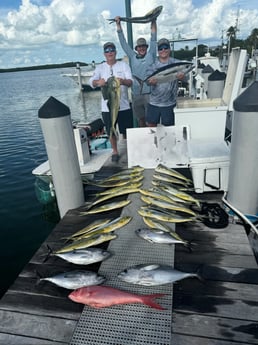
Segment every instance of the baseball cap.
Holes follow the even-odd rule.
[[[135,49],[139,46],[147,46],[148,48],[148,45],[145,39],[146,38],[141,38],[143,37],[139,38],[138,37],[136,44]]]
[[[170,48],[170,44],[169,40],[165,38],[161,38],[158,42],[158,44],[157,42],[158,47],[162,45],[168,45]]]
[[[108,47],[112,47],[116,49],[116,47],[114,43],[112,42],[107,42],[103,45],[103,49],[106,49]]]

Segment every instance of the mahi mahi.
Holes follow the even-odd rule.
[[[112,233],[104,233],[98,236],[94,236],[90,238],[82,239],[74,242],[70,244],[65,246],[58,250],[54,252],[54,254],[58,254],[72,251],[73,250],[81,249],[91,247],[114,239],[118,236]]]
[[[111,118],[111,124],[110,133],[107,134],[111,137],[114,135],[117,136],[116,125],[120,103],[120,84],[119,79],[114,76],[110,77],[109,77],[106,83],[102,88],[102,93],[104,100],[107,100],[107,105],[109,109]]]
[[[119,196],[126,195],[138,192],[139,190],[139,188],[125,188],[127,189],[122,189],[116,193],[107,194],[102,196],[103,197],[97,197],[93,202],[89,203],[86,209],[88,210],[89,209],[98,204],[110,199],[112,199]]]
[[[146,206],[142,206],[138,211],[139,214],[143,217],[148,217],[153,218],[157,220],[173,223],[180,223],[187,222],[191,222],[196,220],[196,218],[190,216],[190,215],[183,217],[184,216],[180,216],[174,213],[170,213],[158,210],[158,209]]]
[[[132,217],[128,216],[120,216],[109,223],[93,230],[84,234],[83,234],[80,236],[75,238],[74,240],[77,241],[88,238],[95,237],[102,234],[107,233],[109,233],[121,228],[127,224],[131,221]]]
[[[76,232],[70,236],[64,239],[71,240],[82,235],[82,234],[90,232],[96,229],[97,228],[101,227],[106,224],[111,222],[113,220],[111,219],[103,219],[99,220],[96,220],[91,223],[85,227]]]
[[[90,214],[95,214],[104,212],[109,211],[116,209],[121,208],[128,205],[131,201],[132,200],[122,200],[124,201],[113,202],[106,204],[103,205],[98,207],[95,207],[89,210],[84,212],[80,212],[80,216],[82,216]]]
[[[192,184],[192,180],[187,178],[182,174],[175,170],[164,165],[160,163],[155,169],[156,172],[169,175],[185,181],[186,182],[190,184]]]
[[[162,208],[166,210],[171,210],[176,212],[185,213],[189,214],[195,217],[199,216],[194,212],[194,211],[189,208],[178,205],[173,204],[169,202],[161,201],[163,200],[158,200],[154,198],[145,196],[141,196],[142,201],[143,201],[149,205],[156,206],[162,209]]]

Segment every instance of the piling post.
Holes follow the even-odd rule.
[[[234,100],[234,112],[232,128],[231,150],[230,159],[228,193],[227,199],[233,206],[245,215],[258,215],[258,172],[257,168],[258,154],[258,138],[257,134],[258,124],[258,101],[257,97],[258,91],[258,82],[256,81]]]
[[[39,109],[38,114],[44,138],[55,190],[60,215],[61,219],[69,209],[77,208],[85,203],[84,194],[82,181],[80,173],[80,169],[73,131],[72,123],[70,113],[70,109],[65,105],[53,97],[50,97],[44,105]]]

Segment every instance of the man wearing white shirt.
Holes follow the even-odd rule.
[[[120,82],[120,88],[121,92],[120,101],[120,106],[118,114],[117,123],[119,128],[119,132],[126,138],[126,128],[129,128],[133,127],[132,111],[131,111],[128,94],[128,88],[131,87],[133,78],[132,77],[131,70],[129,65],[123,61],[116,61],[116,48],[114,42],[106,42],[103,47],[106,61],[98,65],[97,65],[92,77],[90,78],[89,83],[92,88],[103,87],[106,83],[109,77],[114,76],[118,78]],[[107,104],[107,100],[104,100],[102,95],[101,103],[102,117],[108,134],[110,132],[111,124],[111,115]],[[113,150],[112,157],[112,162],[118,162],[119,158],[117,147],[117,139],[115,135],[110,136],[110,142]]]

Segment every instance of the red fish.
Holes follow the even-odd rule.
[[[161,297],[165,295],[165,294],[158,293],[149,295],[140,295],[131,293],[114,288],[107,286],[89,286],[87,287],[83,287],[75,290],[69,294],[68,298],[75,302],[84,304],[96,308],[101,308],[119,304],[140,303],[145,304],[153,308],[162,310],[167,309],[154,302],[155,298]]]

